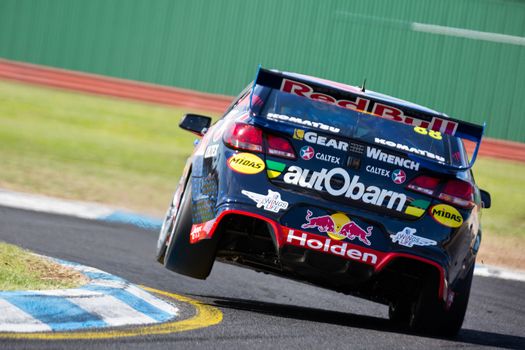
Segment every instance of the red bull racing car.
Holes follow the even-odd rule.
[[[260,68],[254,81],[237,98],[213,126],[209,117],[187,114],[180,123],[181,127],[202,137],[186,165],[159,235],[156,259],[172,271],[203,280],[209,275],[215,259],[302,281],[387,304],[392,321],[416,331],[452,336],[460,330],[467,307],[476,255],[481,241],[480,210],[490,206],[490,195],[476,186],[471,169],[481,142],[484,127],[454,119],[425,107],[360,88],[299,74],[274,71]],[[476,145],[472,154],[467,153],[464,140]]]

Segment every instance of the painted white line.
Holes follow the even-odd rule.
[[[414,22],[410,24],[410,28],[414,31],[442,35],[466,38],[469,39],[486,41],[514,45],[525,46],[525,37],[516,36],[496,33],[471,30],[460,28],[436,25]]]
[[[62,289],[58,290],[46,290],[30,291],[28,295],[33,295],[37,294],[38,296],[42,295],[43,296],[50,296],[73,297],[77,297],[88,298],[97,297],[103,295],[103,294],[99,292],[81,289]],[[20,294],[24,294],[24,292],[20,292]]]
[[[497,267],[482,265],[484,266],[477,265],[474,270],[474,274],[478,276],[488,277],[525,282],[525,271],[515,270]]]
[[[129,285],[124,289],[129,293],[134,295],[141,299],[142,299],[151,305],[169,314],[173,315],[178,316],[179,312],[179,309],[168,303],[137,287],[133,285]]]
[[[0,297],[0,332],[34,332],[51,331],[51,327],[34,318],[22,310],[11,304]]]
[[[115,211],[114,209],[94,203],[58,199],[46,196],[22,193],[4,190],[0,190],[0,205],[21,209],[50,213],[67,215],[72,216],[89,219],[94,219],[109,215]]]
[[[94,298],[68,298],[67,300],[77,305],[89,313],[98,315],[109,325],[113,326],[145,324],[156,323],[156,320],[136,310],[114,297],[109,295],[104,295]]]
[[[67,266],[76,270],[83,273],[93,273],[102,275],[106,275],[109,279],[114,278],[116,278],[114,276],[106,272],[99,269],[87,266],[75,264],[69,264],[71,265],[67,265]],[[61,264],[63,263],[60,261],[56,261]]]

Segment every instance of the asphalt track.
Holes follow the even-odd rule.
[[[129,226],[0,207],[0,240],[19,245],[39,253],[95,267],[124,278],[134,283],[185,296],[219,308],[223,314],[223,322],[210,327],[164,335],[154,335],[102,340],[52,340],[0,339],[0,349],[58,349],[63,348],[88,349],[130,349],[203,348],[224,349],[313,348],[338,349],[381,348],[478,348],[483,346],[516,349],[525,349],[525,283],[475,276],[472,295],[463,329],[456,339],[439,339],[404,333],[394,328],[387,319],[387,308],[381,305],[303,284],[216,262],[212,275],[205,281],[193,280],[167,271],[153,260],[157,233]]]

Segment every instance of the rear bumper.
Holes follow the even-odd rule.
[[[444,266],[433,260],[416,255],[398,252],[385,252],[346,242],[336,241],[324,236],[288,227],[267,216],[253,212],[253,206],[249,210],[237,205],[233,207],[223,207],[215,219],[199,224],[193,225],[190,236],[190,243],[197,244],[203,240],[210,239],[216,235],[221,224],[229,215],[239,215],[263,221],[271,228],[269,232],[275,248],[283,274],[315,277],[307,279],[321,285],[327,278],[326,266],[331,267],[330,280],[337,280],[337,275],[342,279],[354,279],[346,282],[353,284],[365,283],[377,277],[385,274],[393,264],[401,260],[413,262],[433,270],[438,278],[438,297],[446,300],[449,293],[449,284]]]

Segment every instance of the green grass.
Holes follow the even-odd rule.
[[[44,258],[31,254],[31,252],[22,249],[16,246],[0,242],[0,290],[34,290],[51,289],[72,288],[77,287],[87,282],[87,279],[81,274],[73,270],[67,269]]]
[[[480,187],[486,190],[491,194],[492,204],[491,208],[484,210],[482,216],[482,221],[484,234],[503,236],[511,236],[525,238],[525,197],[522,192],[525,188],[525,164],[516,162],[498,160],[490,158],[481,158],[476,161],[474,168],[474,174],[477,182]]]
[[[47,194],[61,197],[103,202],[152,213],[160,213],[169,201],[186,158],[191,153],[194,136],[177,127],[184,110],[149,104],[70,92],[0,81],[0,187]]]
[[[0,81],[0,187],[70,198],[107,203],[157,215],[163,213],[173,191],[187,156],[191,153],[194,136],[177,127],[184,110],[149,104],[76,93]],[[480,158],[476,163],[475,172],[477,183],[492,194],[492,208],[483,212],[484,234],[509,236],[525,238],[525,198],[522,194],[525,184],[525,164]]]

